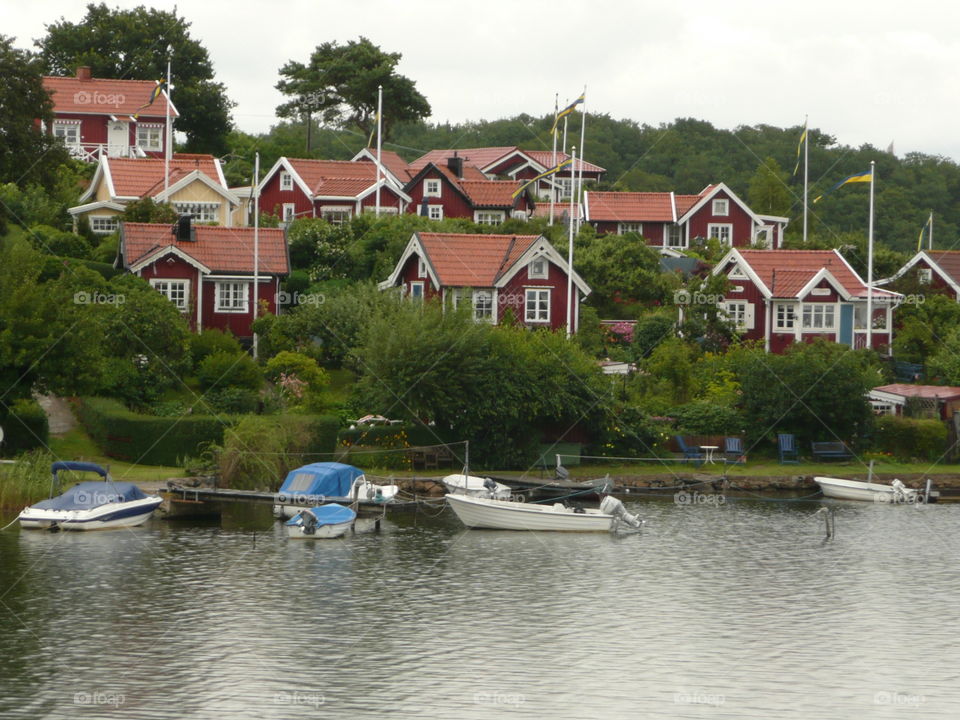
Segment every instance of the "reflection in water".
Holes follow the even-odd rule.
[[[452,516],[394,515],[380,533],[364,532],[338,541],[290,541],[261,514],[227,520],[221,525],[156,521],[131,531],[88,533],[0,532],[0,717],[283,718],[305,716],[479,718],[508,713],[521,717],[676,717],[777,718],[952,717],[957,701],[958,652],[949,628],[951,606],[960,588],[953,566],[960,507],[919,508],[837,503],[837,538],[825,543],[817,503],[740,502],[694,506],[648,501],[628,505],[648,521],[642,535],[623,537],[465,530]]]

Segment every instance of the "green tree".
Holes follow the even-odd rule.
[[[748,197],[748,204],[754,212],[766,215],[785,216],[789,215],[792,199],[787,183],[787,174],[781,170],[779,163],[773,157],[766,157],[749,182]]]
[[[12,182],[23,188],[32,183],[36,183],[49,190],[56,184],[56,169],[68,159],[65,147],[51,136],[41,132],[37,119],[49,124],[52,120],[52,101],[42,82],[43,64],[35,54],[12,47],[13,39],[0,34],[0,74],[3,78],[0,90],[0,183]],[[0,217],[5,215],[0,204]]]
[[[90,3],[83,19],[76,23],[63,19],[46,26],[47,35],[36,43],[49,73],[57,75],[72,75],[78,66],[90,66],[94,77],[151,80],[166,78],[168,54],[172,64],[173,100],[180,114],[176,127],[187,135],[186,151],[223,154],[227,151],[226,137],[231,128],[230,110],[234,104],[227,98],[225,85],[214,81],[213,65],[205,48],[189,34],[190,23],[173,11],[159,10],[142,6],[127,10]]]
[[[593,291],[589,300],[604,318],[635,318],[638,307],[662,302],[667,295],[671,282],[660,272],[660,256],[636,234],[629,232],[626,236],[608,235],[597,237],[582,236],[581,244],[576,253],[576,268]]]
[[[401,53],[386,53],[363,36],[357,41],[349,41],[344,46],[335,41],[323,43],[314,50],[307,64],[291,60],[280,69],[281,80],[276,85],[277,89],[294,99],[276,108],[280,117],[309,116],[316,112],[325,123],[338,127],[357,129],[367,138],[375,129],[379,85],[383,87],[383,132],[387,137],[393,124],[418,120],[430,116],[431,108],[425,97],[417,91],[414,81],[396,73],[396,66],[402,57]]]
[[[125,207],[122,217],[125,222],[152,223],[162,223],[171,224],[177,221],[179,215],[169,203],[157,203],[150,197],[143,197],[131,203]]]

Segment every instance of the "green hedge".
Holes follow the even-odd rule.
[[[180,458],[199,455],[199,446],[206,443],[222,444],[225,426],[236,422],[236,418],[223,419],[210,416],[189,415],[178,417],[164,417],[137,414],[127,409],[117,400],[105,398],[84,398],[79,401],[78,417],[93,440],[107,456],[117,459],[149,465],[177,466]]]
[[[428,446],[437,445],[442,443],[430,429],[421,425],[402,424],[396,425],[365,426],[341,429],[338,438],[340,446],[350,445],[357,445],[392,448],[411,446]]]
[[[11,457],[26,451],[47,446],[49,438],[49,425],[47,415],[37,402],[32,399],[20,399],[11,404],[9,416],[0,415],[0,424],[4,432],[4,439],[0,447],[0,454],[6,457]]]
[[[938,420],[915,419],[893,416],[877,417],[873,437],[875,450],[892,453],[897,459],[907,461],[914,459],[920,459],[932,461],[938,460],[946,452],[948,435],[946,424]]]

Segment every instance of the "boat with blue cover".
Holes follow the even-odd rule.
[[[296,516],[285,523],[289,538],[301,539],[316,539],[335,538],[343,535],[350,529],[357,517],[357,513],[351,508],[335,503],[301,510]]]
[[[274,515],[281,518],[292,518],[305,508],[314,507],[331,502],[385,504],[391,502],[400,489],[397,485],[377,485],[369,481],[362,470],[351,465],[337,462],[317,462],[291,470],[278,491],[273,509]]]
[[[93,530],[131,527],[143,524],[163,501],[159,496],[146,494],[137,486],[128,482],[118,482],[111,479],[107,470],[94,463],[60,461],[52,464],[51,497],[25,508],[18,517],[21,528],[36,529]],[[59,487],[59,475],[61,471],[94,472],[101,476],[104,480],[82,482],[72,487],[62,494],[54,496]]]

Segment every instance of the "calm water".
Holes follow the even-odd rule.
[[[541,718],[952,718],[960,716],[960,650],[955,613],[960,587],[956,564],[960,506],[902,507],[838,504],[836,540],[825,543],[817,503],[728,501],[726,505],[679,506],[665,500],[627,504],[649,521],[641,536],[536,534],[464,530],[453,516],[395,515],[382,532],[336,541],[289,541],[263,514],[206,526],[154,520],[142,529],[85,534],[3,531],[0,539],[0,718],[236,718],[365,717],[476,718],[499,716]]]

